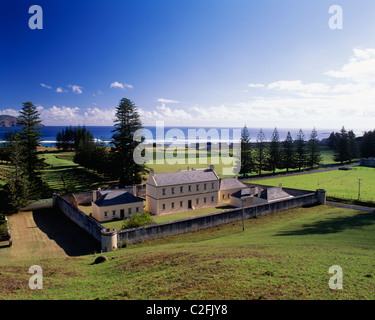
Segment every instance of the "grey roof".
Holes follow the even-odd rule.
[[[195,183],[205,182],[218,180],[218,177],[214,171],[210,169],[195,169],[197,170],[181,171],[176,172],[162,173],[154,174],[152,178],[153,178],[157,186],[164,186],[184,184]]]
[[[245,188],[243,189],[242,189],[236,192],[231,195],[233,197],[241,199],[250,197],[252,196],[250,188]]]
[[[129,192],[119,191],[110,191],[112,192],[107,192],[104,194],[94,202],[96,205],[101,207],[104,206],[108,206],[125,204],[137,202],[142,202],[144,201],[140,198],[136,197],[130,193]]]
[[[286,198],[292,197],[292,196],[281,189],[277,187],[267,187],[266,189],[261,192],[261,198],[262,198],[268,201],[268,202]]]
[[[220,181],[220,190],[227,190],[243,188],[247,188],[247,186],[239,181],[235,178],[222,178]]]

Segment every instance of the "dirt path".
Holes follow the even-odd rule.
[[[13,259],[17,260],[30,259],[40,259],[54,257],[78,256],[92,253],[100,249],[97,242],[65,216],[61,213],[53,209],[42,209],[40,210],[22,212],[9,216],[8,219],[12,241],[12,248],[0,248],[0,263],[4,260]]]

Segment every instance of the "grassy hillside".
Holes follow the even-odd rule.
[[[253,180],[250,182],[267,185],[278,186],[281,182],[284,187],[302,189],[307,190],[326,189],[328,197],[329,196],[346,199],[358,199],[358,191],[359,187],[358,182],[361,178],[361,192],[360,200],[367,201],[375,201],[375,168],[360,167],[356,167],[351,170],[346,171],[338,170],[294,176],[283,177],[279,177],[271,179],[257,180]]]
[[[67,257],[61,253],[61,258],[52,258],[48,256],[36,258],[32,256],[16,259],[1,259],[4,254],[0,254],[0,271],[2,279],[0,283],[0,297],[4,299],[373,299],[375,295],[375,276],[373,266],[375,255],[375,215],[337,208],[321,206],[309,208],[302,208],[246,221],[244,233],[241,223],[230,224],[208,230],[147,242],[122,249],[106,254],[109,260],[101,264],[93,265],[94,255],[75,257]],[[32,291],[28,287],[28,267],[38,263],[43,269],[43,290]],[[344,289],[335,291],[329,289],[328,282],[331,275],[327,272],[332,265],[342,266],[344,276],[343,281]],[[4,253],[18,247],[0,249]]]

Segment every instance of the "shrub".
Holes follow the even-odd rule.
[[[121,230],[139,227],[144,226],[146,226],[152,223],[153,223],[150,213],[146,212],[142,212],[144,213],[140,213],[130,216],[129,218],[125,219],[121,228]]]

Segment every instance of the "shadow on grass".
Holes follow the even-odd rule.
[[[38,228],[43,232],[60,247],[64,250],[67,255],[72,256],[77,256],[91,254],[95,251],[100,252],[100,244],[92,237],[74,223],[62,213],[55,209],[41,209],[33,211],[33,218]]]
[[[340,217],[332,218],[310,224],[304,224],[301,229],[297,230],[285,231],[280,232],[274,236],[283,236],[302,235],[325,234],[335,233],[342,232],[348,229],[359,229],[363,227],[368,226],[375,224],[375,214],[371,213],[360,213],[356,215],[348,217]]]

